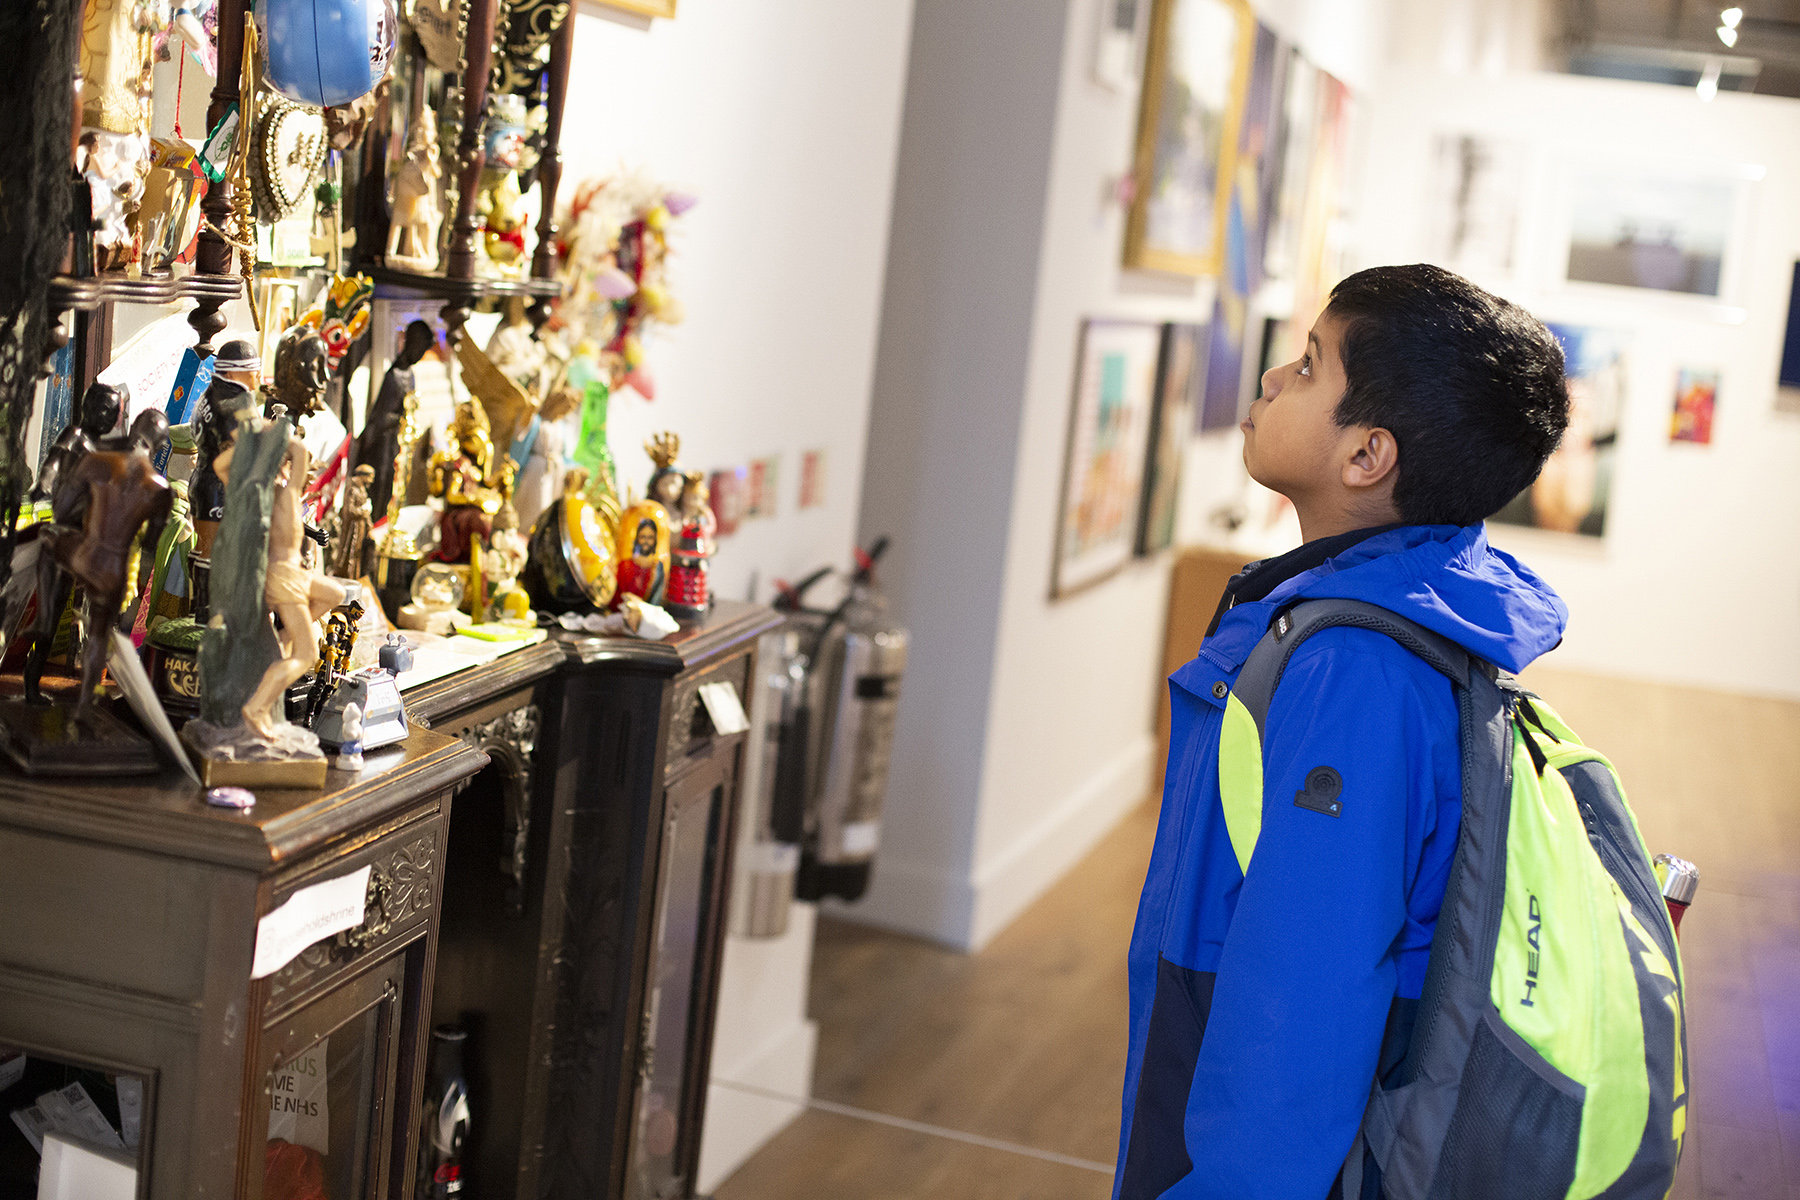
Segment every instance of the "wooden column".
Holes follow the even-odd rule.
[[[238,100],[242,62],[244,0],[218,0],[218,74],[207,111],[208,132],[217,125],[231,105]],[[198,236],[195,258],[196,274],[233,275],[234,248],[204,223]],[[202,359],[213,352],[212,338],[224,329],[226,321],[219,311],[224,301],[202,296],[188,320],[200,337],[194,352]],[[232,185],[228,173],[225,179],[210,184],[201,210],[210,225],[227,229],[232,217]],[[252,121],[255,113],[240,113],[240,121]]]
[[[531,272],[533,278],[546,279],[553,278],[559,265],[556,244],[559,231],[555,218],[555,209],[562,168],[560,144],[572,51],[573,32],[576,22],[576,11],[572,5],[554,36],[549,63],[546,101],[547,121],[545,140],[537,169],[540,190],[541,212],[537,228],[537,241]]]
[[[475,206],[480,177],[485,163],[484,138],[484,115],[491,64],[496,12],[494,0],[469,0],[462,87],[462,127],[458,152],[458,203],[447,255],[446,274],[450,279],[472,279],[475,261],[474,240],[477,233]]]

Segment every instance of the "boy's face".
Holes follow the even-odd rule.
[[[1340,354],[1341,322],[1328,311],[1320,315],[1308,337],[1305,350],[1298,360],[1271,369],[1262,376],[1262,392],[1239,427],[1244,431],[1244,463],[1254,480],[1302,505],[1305,499],[1338,483],[1345,459],[1362,440],[1363,430],[1338,426],[1334,413],[1347,385]]]

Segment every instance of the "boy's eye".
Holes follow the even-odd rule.
[[[1303,354],[1300,360],[1299,371],[1299,375],[1311,377],[1312,369],[1310,354]]]

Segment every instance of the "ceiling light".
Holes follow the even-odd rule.
[[[1744,14],[1742,8],[1732,7],[1722,11],[1720,15],[1721,22],[1724,27],[1735,30],[1738,26]]]
[[[1727,47],[1734,47],[1738,37],[1737,30],[1728,26],[1722,25],[1716,31],[1719,38]]]

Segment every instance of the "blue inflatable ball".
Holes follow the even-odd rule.
[[[258,5],[265,56],[264,79],[275,92],[297,103],[322,107],[340,106],[369,93],[385,76],[392,57],[397,33],[397,17],[393,0],[264,0]]]

